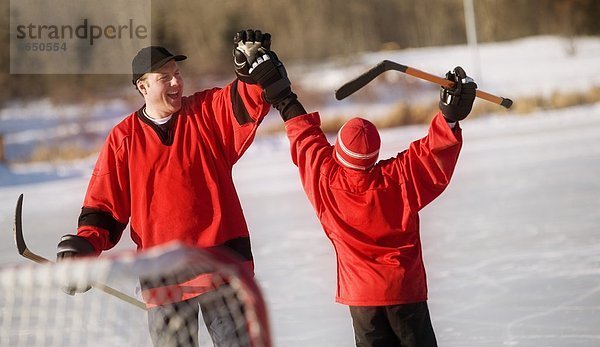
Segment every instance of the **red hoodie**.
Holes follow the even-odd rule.
[[[452,130],[440,113],[433,119],[427,136],[411,144],[409,148],[391,159],[380,161],[373,167],[365,171],[351,169],[339,164],[333,157],[334,147],[329,144],[320,127],[320,119],[317,112],[293,118],[284,124],[291,144],[292,161],[298,166],[303,187],[315,210],[325,232],[334,246],[337,256],[337,302],[353,306],[377,306],[409,303],[427,300],[427,287],[421,247],[418,212],[444,191],[450,180],[462,145],[461,131],[457,124]]]
[[[97,253],[112,248],[119,240],[126,225],[130,222],[131,237],[140,250],[176,240],[193,247],[212,247],[223,248],[233,252],[248,270],[253,270],[249,233],[232,177],[232,167],[253,141],[257,128],[270,108],[263,100],[260,87],[235,81],[223,88],[207,90],[183,98],[181,110],[172,116],[167,131],[162,131],[142,114],[142,109],[130,115],[112,129],[101,151],[88,187],[79,221],[78,235],[86,238],[94,247]],[[184,300],[205,291],[204,284],[195,283],[175,294],[173,301]]]

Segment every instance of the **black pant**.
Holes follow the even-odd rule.
[[[148,321],[151,338],[154,346],[161,347],[194,347],[199,345],[198,336],[198,317],[201,308],[205,324],[213,342],[216,347],[240,347],[249,346],[246,324],[243,314],[243,308],[240,303],[227,303],[224,297],[220,296],[219,292],[209,292],[198,297],[184,301],[152,308],[148,310]]]
[[[408,347],[436,347],[437,344],[434,331],[431,322],[427,304],[424,300],[423,302],[388,306],[350,306],[350,312],[353,322],[356,346],[359,347],[393,347],[397,346]]]

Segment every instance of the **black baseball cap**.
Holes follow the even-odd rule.
[[[160,46],[148,46],[140,50],[132,60],[132,82],[135,86],[137,81],[141,77],[146,73],[155,71],[171,60],[180,61],[187,59],[187,56],[183,55],[174,55],[165,48]]]

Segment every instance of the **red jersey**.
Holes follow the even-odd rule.
[[[174,114],[165,127],[157,126],[142,114],[143,108],[127,117],[112,129],[101,151],[91,178],[79,220],[78,235],[87,239],[94,247],[97,253],[112,248],[119,240],[126,225],[130,223],[131,238],[141,250],[176,240],[193,247],[216,247],[226,249],[237,256],[248,270],[254,270],[248,229],[232,177],[232,167],[253,141],[258,126],[271,107],[262,99],[262,89],[257,85],[249,85],[236,80],[224,88],[207,90],[183,98],[181,110]],[[184,288],[174,301],[190,298],[205,290],[190,291]]]
[[[373,167],[365,171],[350,169],[338,163],[333,156],[334,147],[329,144],[320,127],[320,119],[317,112],[292,118],[284,124],[290,142],[293,162],[298,166],[303,187],[315,210],[325,232],[335,248],[337,259],[337,285],[336,302],[354,306],[377,306],[403,304],[427,300],[426,274],[422,258],[418,212],[445,190],[453,173],[462,144],[461,130],[457,125],[452,130],[439,112],[433,120],[427,136],[411,144],[408,149],[391,159],[380,161]]]

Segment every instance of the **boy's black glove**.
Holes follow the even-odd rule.
[[[91,243],[84,238],[76,235],[67,234],[67,235],[62,236],[57,248],[57,261],[59,262],[69,258],[82,257],[95,254],[95,251]],[[63,287],[62,290],[69,295],[73,295],[76,293],[82,293],[91,289],[91,286],[79,286],[70,284]]]
[[[287,72],[283,64],[274,52],[263,48],[259,48],[257,57],[250,70],[250,75],[254,81],[262,87],[264,93],[264,97],[267,102],[273,105],[281,102],[288,97],[292,93],[291,88],[291,83],[287,75]]]
[[[263,48],[259,48],[259,54],[255,62],[250,70],[250,75],[263,89],[263,95],[265,100],[276,108],[279,112],[284,121],[306,113],[303,107],[297,99],[297,95],[291,91],[291,83],[287,75],[287,72],[284,66],[273,51],[267,51]]]
[[[472,78],[468,77],[463,69],[458,65],[453,71],[449,71],[446,75],[446,78],[456,83],[452,90],[441,86],[439,107],[446,119],[450,122],[455,122],[465,119],[471,111],[473,103],[474,103],[477,85]]]
[[[270,49],[271,41],[271,35],[268,33],[263,33],[259,30],[248,29],[246,30],[237,32],[234,37],[233,59],[235,72],[239,80],[251,84],[255,84],[256,82],[250,75],[250,70],[252,65],[256,60],[257,54],[259,49],[262,48],[267,51]]]

